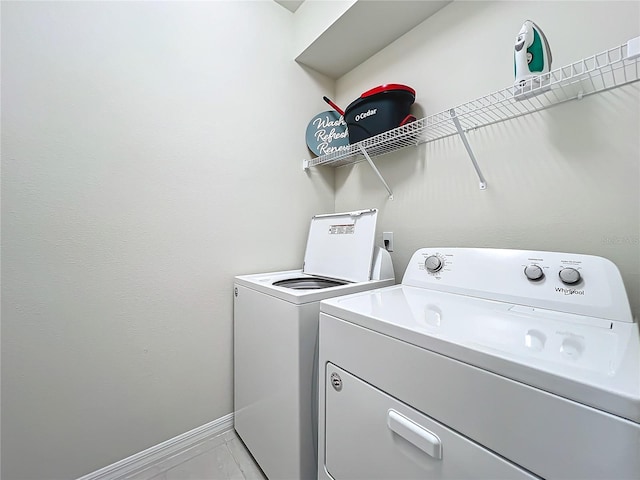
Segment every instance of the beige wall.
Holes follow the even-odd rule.
[[[403,272],[413,251],[424,246],[460,246],[533,249],[584,253],[608,257],[620,267],[636,317],[640,313],[640,83],[627,86],[504,123],[471,132],[468,137],[489,186],[486,191],[479,190],[477,177],[459,138],[450,138],[373,159],[395,194],[393,201],[366,162],[336,169],[336,210],[347,210],[363,203],[380,208],[378,231],[394,231],[395,251],[392,255],[396,272]],[[404,83],[417,89],[416,111],[422,116],[436,113],[509,86],[513,81],[513,42],[524,20],[531,19],[540,25],[549,40],[553,54],[553,67],[559,67],[624,43],[640,33],[640,2],[454,2],[336,82],[336,103],[346,105],[368,88],[385,83]]]
[[[237,274],[300,267],[310,216],[333,210],[333,174],[316,169],[305,176],[300,161],[309,156],[303,139],[307,122],[326,107],[321,96],[333,92],[333,82],[305,70],[293,61],[291,13],[273,2],[2,2],[2,479],[75,478],[232,412],[232,278]]]

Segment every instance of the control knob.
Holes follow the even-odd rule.
[[[577,269],[569,267],[565,267],[559,271],[559,276],[562,282],[568,285],[572,285],[580,282],[581,278],[581,274]]]
[[[425,267],[429,272],[433,273],[437,272],[442,269],[443,265],[444,265],[442,259],[436,255],[431,255],[426,258],[425,263]]]
[[[524,273],[527,278],[532,281],[536,281],[540,280],[544,277],[544,273],[541,267],[534,264],[532,264],[524,268]]]

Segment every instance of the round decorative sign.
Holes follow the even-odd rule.
[[[347,149],[349,145],[349,140],[347,126],[342,116],[334,110],[323,112],[315,116],[309,123],[306,130],[306,141],[309,149],[315,154],[320,156]]]

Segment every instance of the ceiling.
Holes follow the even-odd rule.
[[[303,2],[305,0],[274,0],[274,1],[287,9],[292,12],[295,12],[298,8]]]
[[[407,0],[379,1],[369,0],[361,0],[356,2],[315,39],[296,57],[296,61],[330,77],[336,79],[348,72],[449,4],[453,0],[431,0],[427,1]]]

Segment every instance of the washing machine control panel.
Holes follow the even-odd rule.
[[[558,311],[631,322],[632,320],[625,289],[618,268],[610,261],[598,256],[552,252],[480,248],[422,248],[415,252],[406,270],[402,283],[419,287],[530,306]]]

